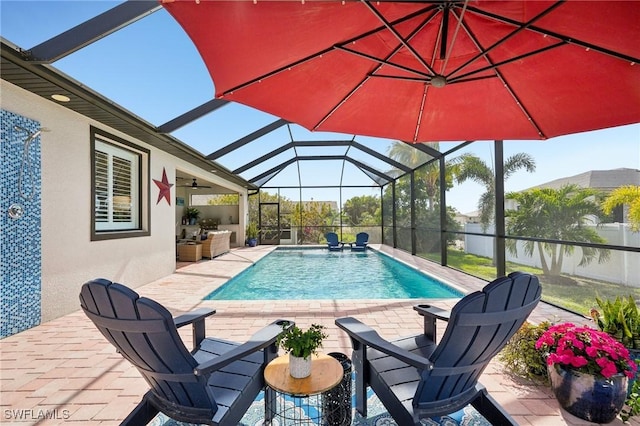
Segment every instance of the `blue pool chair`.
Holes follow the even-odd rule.
[[[356,241],[348,244],[350,245],[352,251],[365,251],[367,246],[369,237],[368,233],[362,232],[361,232],[356,235]]]
[[[267,363],[277,357],[276,340],[281,333],[294,323],[281,319],[261,329],[243,344],[212,338],[205,338],[205,318],[215,313],[213,309],[205,308],[174,318],[166,308],[151,299],[142,297],[126,286],[103,279],[98,279],[83,284],[80,295],[81,307],[107,340],[115,347],[122,356],[135,366],[151,388],[121,425],[143,425],[148,423],[160,412],[177,421],[218,426],[236,426],[258,395],[265,387],[263,372]],[[178,334],[177,328],[190,324],[193,328],[193,351],[189,351]],[[265,391],[265,420],[269,421],[275,408],[275,393],[267,387]]]
[[[356,409],[363,417],[367,415],[367,385],[371,388],[399,425],[421,425],[421,419],[436,417],[454,413],[470,404],[493,425],[517,425],[516,421],[492,398],[478,380],[484,369],[525,321],[540,300],[541,288],[537,278],[529,274],[515,272],[506,277],[501,277],[485,286],[483,290],[472,293],[461,299],[450,312],[427,305],[418,305],[413,308],[424,317],[424,333],[393,341],[384,340],[376,331],[354,318],[348,317],[336,319],[336,325],[347,333],[353,345],[353,363],[356,373]],[[436,319],[447,321],[447,327],[440,342],[436,343]]]
[[[331,251],[340,251],[343,249],[344,243],[339,241],[338,236],[335,232],[330,232],[325,235],[325,237],[327,241],[328,249]]]

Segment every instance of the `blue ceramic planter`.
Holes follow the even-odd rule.
[[[627,395],[627,386],[628,378],[623,374],[616,375],[608,379],[578,372],[573,370],[566,370],[557,365],[547,367],[554,393],[561,407],[571,414],[594,423],[609,423],[613,421],[622,409]]]
[[[627,396],[629,396],[630,395],[633,384],[636,380],[640,380],[640,349],[629,349],[631,359],[638,364],[639,368],[635,376],[632,380],[630,380],[629,379]]]

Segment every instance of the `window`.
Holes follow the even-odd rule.
[[[204,206],[209,205],[213,205],[220,206],[224,205],[235,206],[239,205],[239,194],[235,193],[231,194],[192,194],[191,196],[190,205]]]
[[[98,240],[148,235],[149,223],[148,215],[149,209],[149,191],[148,187],[149,151],[95,128],[91,128],[92,166],[92,208],[93,218],[92,240]]]

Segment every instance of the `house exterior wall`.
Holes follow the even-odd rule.
[[[2,80],[0,84],[1,108],[39,122],[46,130],[40,137],[42,173],[41,203],[42,253],[42,317],[40,321],[44,322],[80,309],[78,296],[82,283],[100,277],[120,282],[134,288],[168,275],[175,270],[176,251],[175,238],[176,215],[175,200],[175,185],[171,190],[171,206],[163,198],[157,203],[159,190],[152,179],[161,180],[164,167],[170,183],[175,184],[175,173],[178,168],[246,195],[246,189],[230,183],[187,162],[81,115]],[[90,125],[150,150],[150,183],[149,188],[150,236],[96,241],[91,241],[91,200]]]

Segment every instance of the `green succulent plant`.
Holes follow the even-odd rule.
[[[591,309],[591,316],[599,329],[611,335],[622,343],[627,348],[640,350],[640,310],[634,298],[630,295],[626,297],[618,297],[614,300],[596,298],[599,309]]]

